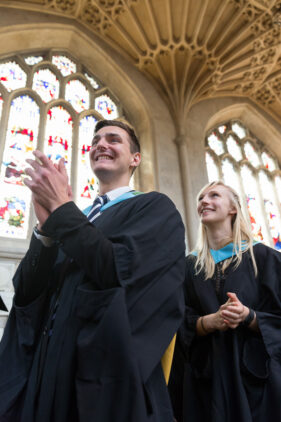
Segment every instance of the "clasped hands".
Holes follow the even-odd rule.
[[[39,229],[41,227],[52,212],[63,204],[72,200],[72,191],[68,181],[68,177],[63,158],[59,160],[58,164],[54,163],[44,154],[40,151],[36,150],[33,153],[36,159],[27,159],[26,161],[31,167],[26,169],[24,173],[30,177],[24,179],[24,183],[32,192],[32,198],[35,212],[39,222]]]
[[[235,329],[241,322],[245,320],[245,319],[249,313],[249,308],[243,305],[240,301],[235,293],[229,292],[227,293],[228,299],[225,304],[221,305],[217,312],[213,315],[213,319],[214,329],[223,331],[229,328]]]

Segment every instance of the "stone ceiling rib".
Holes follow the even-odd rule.
[[[22,8],[69,17],[84,25],[123,55],[150,79],[166,101],[179,127],[188,109],[196,102],[217,96],[229,95],[246,96],[259,104],[281,122],[281,32],[278,23],[281,19],[281,0],[56,0],[20,0],[14,1],[2,0],[0,6]]]

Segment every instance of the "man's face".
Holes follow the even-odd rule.
[[[140,159],[140,153],[132,153],[130,149],[130,141],[128,133],[123,129],[116,126],[105,126],[98,131],[93,138],[92,145],[90,152],[90,157],[91,167],[93,171],[99,179],[110,176],[119,177],[126,175],[130,178],[134,167],[138,166]]]

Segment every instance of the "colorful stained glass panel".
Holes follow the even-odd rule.
[[[269,242],[269,239],[267,233],[266,226],[263,215],[262,209],[260,203],[258,189],[256,180],[254,175],[251,169],[247,165],[243,165],[241,169],[241,173],[242,181],[244,189],[246,196],[247,206],[249,214],[252,230],[254,237],[257,240]]]
[[[71,74],[76,72],[76,64],[71,60],[68,57],[60,55],[54,55],[52,58],[52,62],[61,72],[63,76],[67,76]]]
[[[242,159],[242,155],[241,148],[238,142],[230,135],[231,136],[228,136],[226,143],[227,143],[227,147],[229,152],[233,157],[236,161],[240,161]]]
[[[84,74],[86,78],[87,78],[91,85],[95,90],[99,88],[100,87],[98,83],[96,82],[94,78],[90,76],[86,73]]]
[[[32,88],[36,91],[45,103],[58,98],[59,94],[59,82],[55,74],[48,69],[41,69],[34,74],[34,75]]]
[[[89,108],[89,104],[90,100],[89,92],[81,81],[77,80],[72,80],[67,82],[65,90],[65,99],[70,102],[70,103],[77,112],[80,112],[84,110]]]
[[[9,92],[16,89],[25,87],[26,83],[26,79],[27,77],[25,73],[19,65],[15,62],[5,62],[7,63],[0,64],[0,81],[5,87]]]
[[[77,191],[78,193],[76,201],[77,205],[82,209],[85,208],[92,203],[98,192],[99,187],[98,182],[90,167],[89,152],[91,148],[91,143],[93,138],[94,130],[97,121],[94,116],[89,115],[84,117],[80,122],[79,127],[79,154],[78,163],[77,186]]]
[[[29,56],[24,59],[26,63],[30,66],[32,66],[42,61],[43,59],[43,57],[41,56]]]
[[[38,129],[39,125],[40,111],[38,106],[34,99],[27,95],[23,95],[15,98],[12,102],[11,105],[7,131],[6,140],[1,171],[1,182],[18,185],[23,185],[24,170],[27,166],[25,160],[29,157],[34,157],[31,153],[37,146]]]
[[[219,171],[214,159],[207,151],[206,156],[206,162],[208,177],[209,182],[213,182],[214,181],[219,180]]]
[[[0,236],[11,237],[21,239],[26,238],[28,229],[28,224],[31,195],[29,189],[23,184],[24,170],[28,165],[25,161],[28,157],[34,158],[31,153],[37,146],[37,142],[40,112],[39,108],[34,99],[26,95],[15,97],[11,104],[5,145],[1,169],[0,188]]]
[[[260,164],[260,162],[258,154],[253,146],[250,142],[246,142],[244,146],[244,149],[247,160],[255,167],[258,167]]]
[[[263,164],[269,171],[273,171],[277,168],[276,167],[275,163],[273,159],[270,155],[265,152],[263,152],[261,156]]]
[[[104,95],[97,97],[95,100],[95,109],[106,119],[114,119],[118,117],[118,112],[116,104],[114,103],[108,95]]]
[[[218,155],[220,155],[224,153],[224,149],[222,140],[213,132],[212,134],[208,136],[207,141],[208,139],[208,144],[213,151]]]
[[[264,203],[265,210],[269,226],[269,227],[273,242],[275,248],[281,250],[281,224],[280,217],[278,209],[275,198],[272,181],[269,177],[264,171],[259,171],[259,180],[262,192]]]
[[[233,132],[241,139],[242,139],[246,136],[246,132],[244,128],[238,123],[233,123],[231,126]]]
[[[9,186],[1,183],[0,212],[0,236],[18,239],[24,239],[27,237],[28,227],[29,213],[30,209],[31,197],[30,191],[26,187],[14,186]]]
[[[54,162],[58,162],[62,158],[64,158],[66,167],[69,175],[70,174],[70,170],[72,150],[72,131],[73,123],[72,118],[68,112],[61,106],[55,106],[48,110],[47,117],[46,132],[46,136],[44,146],[44,151],[47,156]]]

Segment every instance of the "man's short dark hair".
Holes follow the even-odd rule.
[[[128,133],[130,141],[130,149],[131,153],[141,152],[140,151],[140,144],[138,139],[132,126],[127,123],[127,122],[120,120],[108,120],[104,119],[106,120],[99,120],[95,127],[94,134],[95,134],[102,128],[108,126],[115,126],[120,128],[124,130]]]

